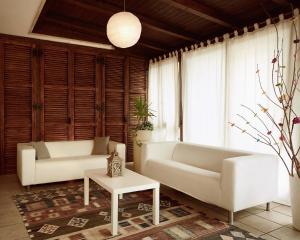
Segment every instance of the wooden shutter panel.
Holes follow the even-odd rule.
[[[123,142],[125,141],[124,136],[124,96],[125,98],[124,89],[124,58],[112,57],[106,57],[105,60],[105,135],[110,137],[113,141]]]
[[[12,44],[7,44],[3,44],[4,60],[4,81],[3,85],[4,89],[4,164],[5,162],[4,171],[6,173],[16,173],[16,157],[17,143],[30,142],[32,138],[32,65],[31,46],[27,46]]]
[[[148,98],[147,97],[147,88],[146,73],[147,75],[146,68],[146,63],[144,59],[135,58],[131,57],[129,60],[129,122],[127,150],[127,157],[128,161],[132,161],[133,159],[133,132],[136,126],[137,122],[137,121],[134,115],[134,101],[137,97],[141,97],[144,99]]]
[[[41,125],[42,131],[42,138],[46,141],[66,140],[70,139],[69,129],[71,121],[69,114],[69,83],[68,64],[69,56],[67,50],[58,48],[46,48],[43,50],[42,65],[42,71],[41,86],[43,94],[42,95],[43,108]]]
[[[99,115],[96,109],[97,105],[99,108],[100,100],[98,95],[101,91],[95,87],[99,87],[96,81],[96,56],[94,55],[79,53],[75,53],[74,66],[74,139],[93,139],[97,134],[97,129],[100,124],[100,120]]]

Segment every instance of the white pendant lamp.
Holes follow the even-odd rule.
[[[138,41],[140,37],[141,33],[141,24],[138,18],[133,14],[125,11],[125,0],[124,2],[124,10],[123,12],[119,12],[110,17],[110,18],[107,24],[107,36],[110,42],[115,46],[121,48],[127,48],[132,46],[136,44]]]

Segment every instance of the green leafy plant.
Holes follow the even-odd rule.
[[[139,97],[135,99],[134,106],[135,110],[134,114],[138,121],[138,123],[136,127],[136,130],[148,130],[153,131],[153,124],[147,119],[154,117],[156,117],[155,116],[152,109],[151,111],[149,104],[141,97]]]

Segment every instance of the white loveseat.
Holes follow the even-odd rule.
[[[219,206],[229,211],[229,222],[233,223],[233,213],[237,211],[275,200],[277,196],[277,186],[278,160],[276,156],[259,154],[254,155],[250,153],[200,145],[175,142],[157,142],[155,143],[146,143],[142,145],[141,168],[141,173],[162,183],[163,184],[185,193],[205,202]]]
[[[36,160],[36,151],[30,143],[19,143],[17,146],[17,173],[21,183],[24,186],[28,186],[38,184],[79,179],[84,178],[84,169],[105,168],[107,165],[107,159],[108,155],[91,155],[94,144],[94,140],[82,140],[80,141],[68,141],[46,142],[45,143],[51,158],[47,159]],[[110,141],[108,145],[108,152],[117,151],[119,155],[119,157],[123,159],[123,163],[125,164],[125,144]]]

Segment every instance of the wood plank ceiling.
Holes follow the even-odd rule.
[[[275,17],[282,13],[287,13],[292,11],[292,7],[300,7],[300,1],[294,0],[290,1],[286,0],[176,0],[126,0],[126,10],[131,12],[138,16],[142,24],[142,34],[138,44],[128,49],[121,51],[150,58],[172,50],[215,37],[237,29],[241,29],[245,26],[253,25],[254,23],[263,21],[270,16]],[[123,10],[123,0],[47,0],[37,21],[32,32],[43,34],[102,43],[109,43],[106,34],[106,24],[111,15],[115,13]]]

